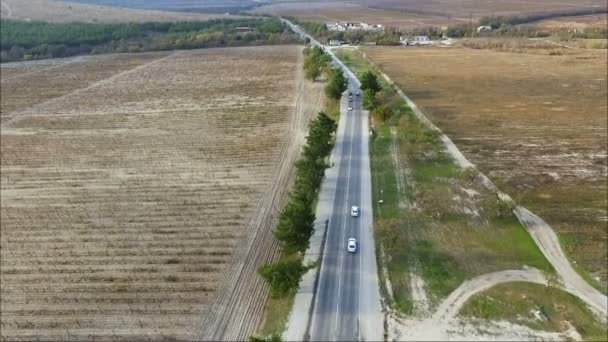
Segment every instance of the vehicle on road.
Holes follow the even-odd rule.
[[[357,243],[355,238],[349,238],[348,241],[347,247],[347,251],[350,253],[355,253],[357,248]]]
[[[360,91],[356,91],[356,96],[360,96]]]
[[[349,105],[348,108],[349,112],[350,111],[354,108],[353,107]]]
[[[359,207],[357,206],[352,206],[351,209],[351,216],[356,217],[360,216],[359,215]]]

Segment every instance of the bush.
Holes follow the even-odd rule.
[[[263,337],[255,336],[250,336],[249,341],[252,342],[281,342],[281,336],[278,334],[271,334],[273,335]]]
[[[380,105],[375,108],[372,112],[373,117],[378,120],[382,122],[386,122],[388,120],[392,117],[394,113],[392,109],[389,106],[385,105]]]
[[[286,296],[289,292],[298,288],[299,282],[302,276],[308,269],[308,267],[302,265],[302,257],[298,256],[292,256],[281,261],[275,264],[267,264],[262,266],[258,269],[258,273],[269,283],[271,290],[271,296],[276,298]]]
[[[367,89],[363,91],[362,100],[363,107],[368,110],[373,110],[378,104],[374,91],[370,89]]]

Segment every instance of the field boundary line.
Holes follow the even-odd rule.
[[[39,116],[46,116],[47,114],[37,111],[37,109],[41,109],[50,104],[58,102],[70,97],[80,94],[87,91],[112,82],[117,79],[124,76],[138,71],[145,68],[162,62],[168,59],[175,57],[184,53],[186,51],[182,50],[171,53],[168,55],[137,66],[131,69],[120,72],[102,80],[93,83],[83,88],[80,88],[68,93],[37,104],[24,110],[8,114],[6,120],[0,124],[0,128],[6,128],[11,124],[24,119]]]

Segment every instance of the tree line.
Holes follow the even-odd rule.
[[[174,22],[162,23],[157,22],[113,24],[95,23],[64,23],[30,22],[3,19],[1,22],[2,28],[0,32],[0,62],[65,57],[89,53],[134,52],[230,46],[293,43],[298,41],[297,36],[290,31],[288,27],[276,18],[248,18],[246,19],[217,19],[206,21]],[[251,32],[240,32],[236,27],[247,27]]]
[[[338,100],[341,98],[342,94],[347,88],[348,82],[341,69],[339,68],[332,68],[330,63],[331,59],[329,55],[324,52],[322,48],[318,47],[308,48],[308,47],[304,49],[305,60],[304,61],[304,68],[305,76],[308,80],[315,81],[324,74],[327,78],[327,82],[324,90],[326,95],[331,99]]]
[[[329,166],[328,159],[333,147],[333,135],[337,127],[336,123],[324,113],[320,112],[310,124],[307,138],[300,159],[296,164],[296,179],[286,205],[280,214],[277,226],[273,232],[276,239],[281,242],[285,257],[277,263],[264,265],[258,269],[259,274],[268,281],[271,288],[271,296],[282,297],[288,295],[290,291],[297,289],[301,277],[310,267],[302,265],[302,256],[308,247],[310,237],[314,232],[315,215],[313,205],[317,197],[324,175],[325,169]]]

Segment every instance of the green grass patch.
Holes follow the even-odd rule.
[[[460,311],[460,316],[490,319],[501,319],[527,326],[533,329],[550,331],[563,332],[567,326],[565,322],[571,323],[586,341],[604,341],[608,340],[607,326],[596,319],[593,314],[580,299],[564,291],[552,287],[536,284],[518,282],[498,285],[471,298]]]
[[[446,296],[457,287],[465,279],[465,275],[452,257],[448,254],[438,249],[432,241],[426,240],[420,240],[415,242],[414,251],[415,255],[422,266],[422,273],[427,286],[431,291],[440,296]]]
[[[275,334],[281,335],[284,331],[294,302],[296,291],[292,291],[285,296],[277,297],[269,296],[264,309],[264,320],[260,328],[258,333],[263,336],[269,336]]]

